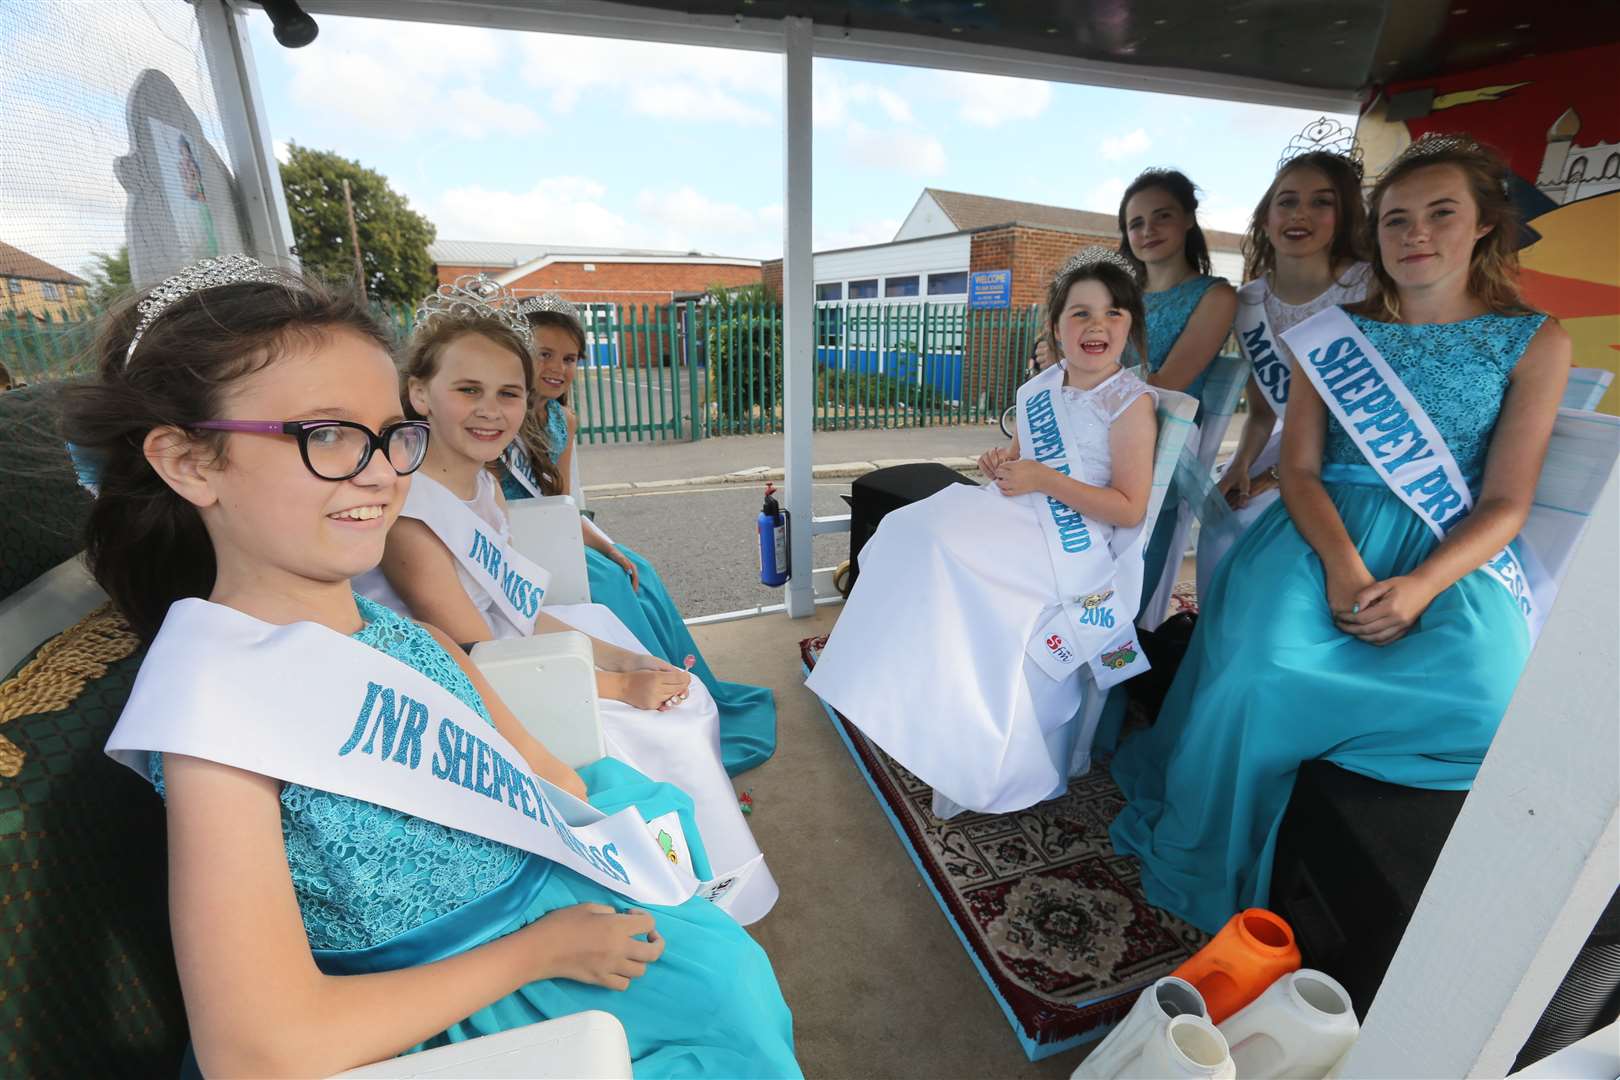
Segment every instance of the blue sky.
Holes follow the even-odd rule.
[[[385,174],[449,238],[681,248],[748,257],[775,257],[781,250],[781,60],[775,54],[322,16],[318,41],[297,52],[276,45],[265,16],[253,15],[252,40],[274,137],[351,156]],[[1316,113],[1153,94],[820,59],[815,63],[814,225],[818,249],[887,240],[926,186],[1112,212],[1128,179],[1150,164],[1180,166],[1205,190],[1208,223],[1235,230],[1269,181],[1280,149]]]

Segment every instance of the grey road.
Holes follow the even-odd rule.
[[[763,485],[731,485],[723,487],[673,490],[613,496],[593,495],[588,502],[598,524],[615,539],[642,554],[656,567],[682,613],[687,618],[782,602],[782,591],[759,584],[756,522],[763,496]],[[818,517],[848,512],[841,495],[849,493],[849,480],[814,485],[813,506]],[[816,567],[834,566],[848,557],[848,535],[834,534],[815,538]]]

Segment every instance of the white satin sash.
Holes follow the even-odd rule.
[[[1290,370],[1289,359],[1280,353],[1276,343],[1276,333],[1265,305],[1269,289],[1263,277],[1245,284],[1237,292],[1238,304],[1234,327],[1240,348],[1250,364],[1257,384],[1278,417],[1284,416],[1288,397]]]
[[[145,777],[149,751],[194,756],[295,784],[371,802],[539,855],[643,904],[677,905],[694,895],[718,895],[735,887],[730,878],[701,884],[687,866],[670,858],[633,806],[608,816],[537,776],[500,732],[439,684],[395,658],[312,622],[275,626],[229,608],[195,598],[174,603],[137,676],[133,691],[106,745],[107,754]],[[667,816],[653,823],[657,832],[679,834],[679,821]]]
[[[1050,678],[1062,680],[1087,663],[1099,688],[1109,687],[1148,669],[1149,665],[1136,639],[1132,617],[1140,598],[1143,573],[1141,527],[1126,532],[1086,519],[1077,510],[1052,497],[1033,493],[1023,496],[1034,509],[1045,538],[1058,589],[1058,607],[1026,646],[1026,652]],[[1061,397],[1065,366],[1056,363],[1020,387],[1016,398],[1020,454],[1070,476],[1069,448],[1076,445],[1067,408]]]
[[[1473,498],[1460,467],[1435,424],[1392,368],[1341,307],[1331,307],[1285,332],[1282,336],[1329,410],[1388,488],[1426,524],[1437,539],[1441,539],[1472,510]],[[1543,620],[1529,576],[1510,544],[1480,567],[1507,590],[1534,637]]]
[[[483,584],[502,616],[525,637],[533,634],[535,618],[549,584],[550,573],[516,551],[506,540],[443,485],[429,477],[416,477],[400,514],[422,521],[441,540],[473,579]]]

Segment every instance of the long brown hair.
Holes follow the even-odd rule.
[[[410,402],[409,381],[414,378],[426,383],[437,374],[444,351],[457,340],[469,334],[479,335],[510,352],[519,359],[522,369],[526,398],[524,419],[515,438],[528,456],[533,470],[538,474],[544,494],[553,494],[561,479],[555,466],[543,451],[543,440],[539,454],[526,434],[531,425],[534,397],[534,360],[527,344],[509,324],[496,316],[436,314],[419,323],[409,341],[401,371],[401,405],[409,419],[424,419]],[[498,476],[505,467],[499,460],[490,464],[490,471]]]
[[[552,447],[546,423],[538,406],[529,411],[519,435],[531,459],[538,457],[545,459],[546,468],[540,472],[543,492],[548,495],[563,494],[567,483],[554,462],[553,455],[559,456],[566,447]],[[526,312],[524,316],[534,331],[545,327],[563,329],[575,339],[582,360],[587,352],[586,332],[579,319],[560,311],[538,310]],[[567,392],[558,399],[560,404],[567,406]],[[538,336],[535,347],[538,353]]]
[[[1536,313],[1522,299],[1517,282],[1519,267],[1517,252],[1520,217],[1505,192],[1511,174],[1500,155],[1468,136],[1441,138],[1432,148],[1406,153],[1380,175],[1369,200],[1367,229],[1371,248],[1373,270],[1367,299],[1349,309],[1366,317],[1388,321],[1400,321],[1398,286],[1385,268],[1377,235],[1381,204],[1391,185],[1419,169],[1449,164],[1462,170],[1478,210],[1480,224],[1490,226],[1490,231],[1475,242],[1470,259],[1467,290],[1494,314],[1519,315]]]
[[[245,282],[206,289],[177,301],[148,326],[127,366],[124,357],[140,318],[133,296],[103,317],[94,350],[99,375],[63,389],[63,435],[97,471],[98,494],[89,511],[85,537],[87,561],[96,579],[143,640],[152,640],[172,603],[185,597],[206,597],[213,589],[217,568],[214,550],[197,508],[173,491],[148,463],[142,446],[149,431],[170,425],[182,429],[221,416],[226,390],[239,380],[267,367],[291,347],[344,329],[364,336],[392,354],[392,339],[354,292],[330,290],[313,280],[288,273],[277,283]],[[197,432],[191,436],[224,460],[225,433]]]
[[[1207,276],[1213,272],[1208,241],[1195,215],[1199,204],[1196,185],[1184,174],[1177,170],[1166,168],[1149,168],[1138,175],[1125,190],[1120,199],[1118,211],[1118,225],[1120,236],[1119,253],[1132,262],[1139,275],[1145,274],[1145,265],[1135,256],[1130,247],[1127,225],[1127,205],[1130,199],[1144,190],[1158,188],[1171,195],[1187,214],[1191,222],[1184,241],[1184,255],[1190,268],[1196,273]]]
[[[1257,204],[1242,243],[1245,281],[1253,280],[1275,270],[1276,253],[1265,227],[1273,199],[1284,178],[1294,171],[1303,168],[1315,168],[1327,177],[1333,189],[1337,206],[1334,232],[1329,251],[1330,268],[1339,269],[1346,264],[1367,260],[1367,217],[1361,189],[1361,174],[1358,166],[1342,155],[1320,150],[1301,154],[1284,164]]]
[[[1053,352],[1060,356],[1058,326],[1071,288],[1083,280],[1097,280],[1108,292],[1113,304],[1129,313],[1132,323],[1128,340],[1142,358],[1147,356],[1147,330],[1142,288],[1134,275],[1117,266],[1104,262],[1094,262],[1082,265],[1061,273],[1052,282],[1047,296],[1045,332]]]

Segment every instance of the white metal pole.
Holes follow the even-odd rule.
[[[784,213],[783,306],[785,470],[786,505],[791,515],[789,541],[792,575],[786,587],[785,604],[792,618],[808,617],[815,611],[812,567],[812,443],[814,395],[812,220],[812,20],[801,17],[784,18]]]
[[[1366,1018],[1361,1035],[1338,1074],[1346,1078],[1504,1076],[1617,886],[1620,726],[1616,722],[1616,701],[1620,699],[1620,627],[1614,599],[1620,591],[1620,469],[1612,468],[1521,680]]]
[[[229,0],[194,0],[203,47],[221,115],[227,149],[245,212],[255,254],[283,265],[298,263],[292,250],[294,242],[267,117],[264,110],[243,13]]]

